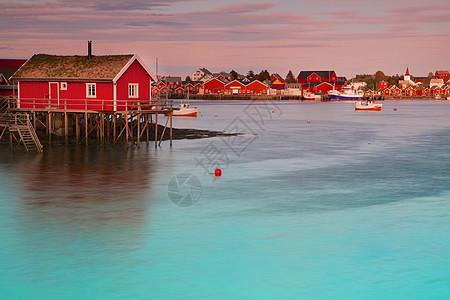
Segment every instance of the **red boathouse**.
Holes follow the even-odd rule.
[[[12,80],[18,83],[18,109],[63,109],[67,111],[102,111],[113,112],[130,110],[138,104],[142,105],[151,100],[151,82],[156,78],[137,55],[118,55],[94,56],[90,53],[86,56],[64,56],[37,54],[33,56],[13,75]]]

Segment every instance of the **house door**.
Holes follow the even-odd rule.
[[[59,104],[59,92],[58,83],[56,82],[50,82],[49,85],[49,99],[51,106],[57,108]]]

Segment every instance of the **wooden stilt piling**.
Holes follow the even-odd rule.
[[[86,141],[85,142],[86,146],[88,146],[88,113],[85,113],[85,137]]]
[[[69,136],[68,119],[68,115],[66,111],[64,115],[65,129],[65,133],[64,131],[65,137],[65,144],[68,145],[69,141]]]

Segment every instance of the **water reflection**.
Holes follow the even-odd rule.
[[[54,218],[53,222],[73,222],[94,223],[98,225],[121,222],[130,223],[141,222],[147,211],[154,173],[158,167],[157,160],[152,157],[150,153],[143,151],[127,151],[119,149],[112,149],[77,147],[55,147],[47,150],[41,155],[30,155],[4,152],[0,160],[3,167],[8,166],[8,171],[19,190],[21,203],[25,209],[32,211],[37,215],[44,215],[45,219]]]

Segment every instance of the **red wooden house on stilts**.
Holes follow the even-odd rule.
[[[68,111],[77,111],[82,110],[115,112],[135,108],[137,103],[144,105],[151,100],[151,82],[156,78],[137,55],[129,55],[87,56],[62,56],[39,54],[32,56],[13,76],[12,80],[18,82],[18,109],[62,109]]]

